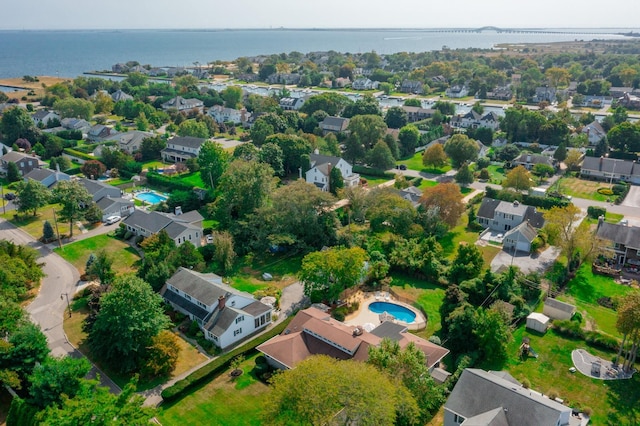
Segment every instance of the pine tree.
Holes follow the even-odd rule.
[[[52,241],[55,237],[55,234],[52,226],[50,222],[49,221],[45,221],[43,225],[43,241],[46,242]]]

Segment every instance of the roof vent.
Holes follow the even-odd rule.
[[[358,326],[353,329],[353,336],[359,336],[363,334],[363,328],[359,326]]]
[[[519,206],[519,201],[515,200],[513,203],[514,208],[515,207]]]

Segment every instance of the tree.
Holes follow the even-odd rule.
[[[28,321],[20,322],[18,327],[9,334],[8,341],[1,340],[5,347],[0,346],[0,372],[7,370],[15,373],[17,378],[24,382],[33,371],[37,364],[44,362],[50,351],[47,344],[47,339],[38,326]]]
[[[405,157],[412,156],[415,152],[415,148],[417,147],[420,140],[420,133],[417,127],[412,124],[409,124],[400,129],[399,136],[399,140],[400,156]]]
[[[420,99],[416,98],[408,98],[404,101],[403,105],[406,106],[418,107],[422,107]]]
[[[472,111],[482,115],[484,112],[484,108],[480,101],[476,101],[473,105],[472,107]]]
[[[15,145],[22,150],[28,154],[31,150],[31,144],[28,140],[23,138],[20,138],[15,141]]]
[[[16,163],[12,162],[8,162],[7,167],[7,180],[10,182],[17,182],[22,180],[22,175]]]
[[[179,136],[187,136],[205,139],[209,138],[211,136],[208,128],[204,122],[193,120],[186,120],[181,123],[178,128],[178,132],[177,132]]]
[[[508,347],[513,338],[509,325],[497,309],[493,307],[489,309],[479,308],[477,311],[475,334],[478,339],[479,346],[484,354],[485,359],[498,362],[506,360],[508,356]]]
[[[258,154],[258,158],[262,163],[266,163],[272,168],[275,175],[280,176],[284,174],[284,153],[281,147],[274,143],[265,143],[262,147]]]
[[[569,272],[575,269],[579,265],[580,261],[590,255],[596,243],[592,233],[589,229],[588,223],[578,224],[581,217],[581,210],[572,203],[564,207],[554,207],[543,214],[546,222],[545,227],[550,238],[551,243],[561,248],[562,252],[567,257],[567,269]],[[579,252],[579,257],[576,263],[576,256]]]
[[[555,169],[551,166],[547,164],[539,163],[533,166],[532,172],[537,175],[542,177],[546,177],[551,176],[555,173]]]
[[[321,94],[312,96],[304,103],[300,110],[302,112],[310,115],[317,111],[323,111],[332,116],[336,116],[343,110],[345,106],[352,102],[345,96],[341,94],[332,92],[326,92]]]
[[[349,123],[348,129],[355,138],[365,147],[365,151],[370,150],[379,140],[383,139],[387,126],[381,116],[372,114],[367,115],[359,115],[352,118]]]
[[[62,400],[64,395],[69,398],[73,398],[80,388],[82,378],[84,378],[91,368],[90,362],[85,358],[74,358],[67,356],[60,358],[54,358],[50,356],[42,363],[36,366],[33,371],[29,379],[30,384],[29,391],[33,403],[39,407],[42,408],[59,404]]]
[[[161,152],[166,146],[166,142],[159,136],[154,136],[145,138],[141,141],[140,151],[142,155],[142,160],[147,161],[161,158]]]
[[[321,355],[310,357],[296,365],[295,369],[287,370],[273,376],[271,390],[268,394],[262,419],[264,425],[323,424],[338,424],[387,425],[394,424],[399,414],[405,421],[401,424],[414,424],[417,420],[418,406],[415,400],[404,387],[396,384],[372,365],[355,361],[340,361]]]
[[[569,149],[566,157],[564,161],[565,164],[570,171],[574,171],[579,169],[579,166],[582,160],[583,154],[579,150],[575,149]]]
[[[55,101],[53,108],[59,113],[62,118],[78,118],[86,120],[90,120],[94,113],[95,105],[90,101],[77,98],[67,98]]]
[[[236,109],[240,103],[243,95],[243,91],[241,87],[237,86],[229,86],[220,93],[225,103],[225,107],[230,108]]]
[[[618,309],[616,324],[617,330],[622,334],[623,338],[617,355],[613,364],[618,364],[627,344],[630,338],[631,347],[624,353],[623,364],[624,371],[629,372],[633,370],[637,354],[638,347],[640,343],[640,293],[635,291],[625,295]]]
[[[407,113],[403,108],[399,107],[392,107],[389,108],[385,117],[385,121],[388,127],[395,129],[399,129],[403,127],[407,124]]]
[[[444,150],[451,160],[454,168],[457,168],[466,162],[472,162],[477,159],[479,150],[478,144],[473,140],[462,134],[455,134],[445,143]]]
[[[281,148],[283,155],[283,166],[285,173],[297,173],[300,167],[304,171],[308,170],[308,165],[303,160],[303,156],[308,155],[311,151],[311,145],[307,140],[299,136],[279,133],[266,138],[266,143],[273,143]]]
[[[233,159],[240,159],[246,161],[251,161],[258,160],[259,156],[259,150],[253,143],[249,142],[236,146],[233,152]]]
[[[98,177],[103,176],[106,171],[106,166],[98,160],[87,160],[81,167],[81,171],[87,178],[94,179],[98,179]]]
[[[145,376],[150,377],[166,376],[175,370],[181,349],[176,336],[171,332],[167,330],[162,330],[157,335],[152,338],[151,344],[147,349],[147,359],[143,367],[142,372]]]
[[[439,111],[444,115],[454,115],[455,113],[456,104],[450,102],[444,101],[436,101],[433,108]]]
[[[81,206],[88,205],[92,202],[92,197],[81,183],[77,181],[59,181],[53,192],[53,201],[62,205],[60,213],[61,220],[66,220],[69,224],[70,232],[69,237],[73,237],[73,223],[84,218],[85,212]]]
[[[329,190],[333,195],[337,195],[338,191],[344,188],[344,182],[343,178],[342,173],[337,167],[332,167],[329,176]]]
[[[378,169],[385,170],[390,169],[395,165],[395,160],[388,146],[385,142],[381,140],[376,143],[372,150],[367,153],[367,163],[373,167]]]
[[[370,190],[367,202],[366,218],[370,221],[370,226],[373,231],[381,231],[390,228],[394,233],[402,235],[407,235],[414,224],[417,216],[417,213],[411,202],[401,197],[397,192],[387,188]]]
[[[514,188],[515,190],[522,191],[527,190],[533,186],[533,181],[530,173],[524,166],[520,165],[508,172],[506,176],[501,185],[506,188]]]
[[[554,160],[555,158],[558,162],[562,162],[566,159],[567,153],[566,143],[561,143],[556,149],[554,153]]]
[[[462,195],[459,186],[453,183],[445,183],[429,188],[424,191],[420,201],[425,210],[433,209],[437,209],[437,214],[439,218],[451,228],[456,225],[465,208],[462,199]]]
[[[380,107],[377,99],[370,94],[365,94],[365,96],[359,99],[354,103],[347,104],[344,110],[342,116],[346,118],[351,118],[358,115],[380,115]]]
[[[352,248],[333,248],[322,251],[310,253],[303,258],[300,278],[303,282],[305,294],[314,302],[337,300],[341,292],[358,284],[364,279],[365,274],[364,267],[368,257],[365,251],[357,246]]]
[[[55,234],[53,228],[51,224],[48,220],[46,220],[43,225],[43,235],[42,240],[46,243],[51,241],[55,238]]]
[[[127,384],[119,395],[111,393],[108,388],[100,386],[98,380],[82,380],[80,388],[74,398],[63,396],[61,406],[52,405],[38,415],[39,424],[44,424],[50,426],[90,425],[101,426],[108,426],[118,424],[134,425],[139,426],[147,425],[153,417],[155,412],[153,408],[143,406],[144,398],[136,393],[136,386],[135,382]]]
[[[266,138],[276,133],[274,127],[261,117],[256,119],[250,131],[250,135],[252,143],[256,146],[261,146],[265,142]]]
[[[455,176],[455,181],[462,186],[466,186],[474,182],[474,174],[470,169],[467,163],[464,163],[458,170]]]
[[[566,86],[569,82],[570,78],[571,78],[568,70],[564,68],[554,67],[550,67],[545,72],[545,76],[549,81],[552,87]]]
[[[103,295],[100,301],[100,309],[89,332],[88,341],[90,349],[114,369],[121,372],[132,372],[143,366],[146,359],[147,348],[151,346],[153,337],[169,325],[169,320],[164,314],[162,298],[153,292],[152,288],[145,282],[136,276],[123,276],[115,279],[109,292]]]
[[[95,105],[95,113],[100,114],[109,114],[113,111],[114,103],[110,96],[101,92],[97,92],[94,101]]]
[[[638,124],[625,121],[613,127],[607,134],[607,139],[611,148],[625,152],[640,152],[640,127]]]
[[[15,141],[20,138],[24,138],[28,140],[38,140],[39,131],[36,127],[28,112],[24,108],[14,107],[4,111],[0,121],[0,132],[4,137],[5,145],[12,146]]]
[[[213,260],[219,264],[223,272],[229,272],[233,266],[236,256],[233,239],[229,233],[225,231],[221,232],[217,231],[212,234],[215,248],[214,253]]]
[[[30,178],[27,182],[23,181],[19,183],[16,192],[16,198],[15,202],[19,212],[32,212],[34,217],[37,215],[37,210],[42,207],[46,206],[51,198],[51,191],[41,183]]]
[[[228,165],[230,157],[229,153],[225,151],[221,144],[211,141],[206,141],[201,147],[198,157],[198,163],[200,167],[200,172],[203,181],[209,187],[213,188],[226,169]]]
[[[86,275],[95,276],[104,287],[110,285],[115,277],[115,273],[112,268],[113,260],[111,256],[103,249],[95,254],[92,263],[86,267]]]
[[[458,284],[462,282],[476,277],[480,275],[484,262],[482,254],[474,244],[461,243],[458,247],[456,256],[449,271],[449,278],[451,282]]]

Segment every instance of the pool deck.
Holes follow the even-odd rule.
[[[379,296],[375,295],[378,293],[363,293],[357,297],[360,304],[359,309],[345,318],[344,324],[356,326],[370,323],[376,326],[380,324],[379,315],[369,310],[369,304],[376,302],[384,302],[396,304],[412,311],[416,316],[416,320],[412,323],[405,323],[396,319],[396,323],[406,325],[409,330],[421,330],[426,328],[426,319],[422,313],[417,309],[410,305],[393,299],[393,297],[386,298],[387,292],[379,292]]]

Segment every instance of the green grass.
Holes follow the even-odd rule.
[[[487,169],[489,173],[490,177],[489,183],[493,183],[500,184],[505,178],[505,171],[503,166],[499,165],[490,165]]]
[[[569,405],[593,408],[592,423],[597,425],[604,424],[636,424],[640,419],[640,407],[636,404],[640,395],[640,377],[636,374],[632,380],[606,381],[591,379],[578,372],[572,374],[569,370],[573,365],[571,358],[572,349],[585,348],[592,354],[609,359],[615,354],[597,350],[587,346],[584,341],[565,338],[550,330],[544,335],[526,330],[523,324],[513,332],[514,340],[509,346],[508,359],[505,363],[485,362],[478,368],[497,370],[506,370],[519,381],[526,379],[530,381],[532,389],[545,393],[553,390]],[[531,338],[531,347],[539,354],[538,358],[528,358],[522,361],[518,355],[518,350],[524,336]]]
[[[10,211],[5,214],[0,215],[2,217],[29,234],[34,238],[38,239],[42,237],[43,226],[45,221],[49,221],[54,228],[55,232],[55,225],[53,209],[60,210],[60,205],[56,204],[52,204],[38,210],[35,217],[31,213],[21,214],[14,218],[15,211]],[[58,215],[58,228],[61,236],[69,235],[69,223],[61,221]],[[75,236],[79,235],[81,231],[74,223],[73,232]],[[93,226],[85,222],[83,225],[89,229]]]
[[[438,183],[438,182],[430,180],[424,179],[423,179],[421,183],[418,187],[419,189],[423,190],[427,188],[433,187],[439,184]]]
[[[54,251],[78,269],[83,274],[86,262],[91,253],[95,253],[101,250],[105,250],[113,260],[113,270],[121,273],[135,271],[135,266],[139,259],[138,253],[126,243],[122,241],[105,234],[96,236],[63,246],[62,249],[58,248],[54,249]]]
[[[152,168],[162,169],[168,165],[159,160],[149,160],[151,161],[144,162],[142,166],[143,170],[146,169],[154,169]]]
[[[573,177],[563,177],[557,181],[553,188],[558,190],[562,194],[574,197],[604,202],[613,197],[598,193],[596,189],[603,187],[609,187],[606,183],[581,179]]]
[[[301,267],[302,256],[293,253],[277,254],[275,255],[266,253],[259,256],[246,256],[239,261],[234,270],[229,276],[230,284],[236,289],[250,293],[252,293],[270,286],[279,288],[281,289],[291,284],[297,280],[297,275]],[[273,276],[273,280],[269,281],[263,281],[262,274],[266,272]]]
[[[397,294],[412,300],[414,305],[421,307],[427,315],[427,328],[417,334],[425,338],[437,333],[441,327],[441,322],[439,309],[445,295],[445,289],[437,284],[398,273],[391,274],[393,279],[392,284],[393,291]]]
[[[418,152],[410,158],[399,161],[396,163],[406,165],[408,169],[426,173],[435,174],[443,174],[450,170],[452,166],[448,165],[438,168],[433,168],[425,167],[422,162],[422,152]]]
[[[193,186],[202,188],[205,187],[205,186],[200,175],[200,172],[195,172],[191,173],[185,174],[175,178],[173,179],[176,179]]]
[[[605,217],[605,222],[615,224],[619,223],[624,217],[624,215],[622,214],[618,214],[614,213],[606,212]],[[587,216],[586,219],[589,224],[593,225],[597,225],[598,221],[598,219],[592,218]]]
[[[389,181],[391,179],[379,176],[368,175],[360,173],[360,177],[365,179],[367,180],[367,184],[370,188]]]
[[[204,422],[209,425],[242,426],[260,425],[262,409],[266,402],[266,397],[269,391],[268,386],[258,380],[252,373],[258,353],[243,362],[240,367],[243,371],[243,375],[234,380],[229,376],[230,370],[176,402],[160,406],[157,417],[164,426],[178,425],[182,426],[193,425],[200,425]]]

